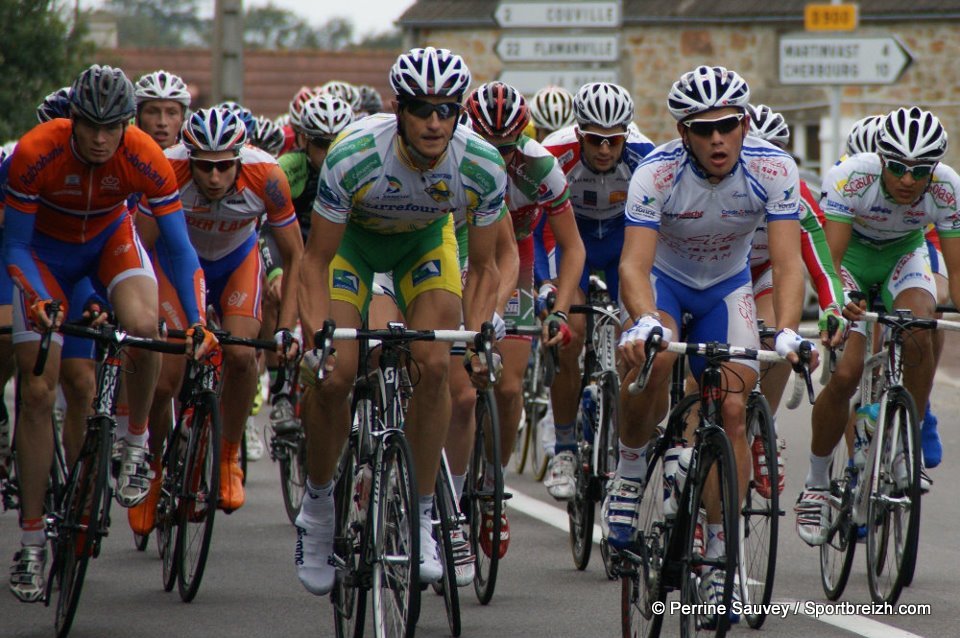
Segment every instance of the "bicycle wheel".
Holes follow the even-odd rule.
[[[170,434],[164,462],[164,473],[160,497],[158,503],[156,533],[159,553],[162,563],[162,576],[164,590],[168,592],[173,589],[177,581],[179,559],[177,553],[177,539],[179,526],[182,483],[189,440],[182,423],[178,423]]]
[[[825,521],[829,530],[827,538],[819,548],[821,583],[826,597],[832,601],[838,600],[845,588],[851,571],[857,543],[857,527],[851,516],[854,485],[857,478],[856,470],[848,464],[848,452],[846,446],[842,444],[835,447],[830,470],[830,507]]]
[[[633,547],[619,553],[619,567],[621,582],[621,621],[623,638],[656,638],[661,632],[663,613],[654,613],[653,608],[654,603],[665,601],[666,591],[663,580],[663,570],[666,563],[672,522],[667,520],[664,510],[664,494],[663,451],[667,444],[665,440],[660,439],[650,444],[646,479],[640,503],[637,540]]]
[[[680,506],[681,514],[687,517],[685,549],[681,561],[681,600],[686,605],[707,605],[705,613],[681,615],[681,637],[712,634],[720,638],[726,634],[730,623],[730,617],[726,610],[731,610],[736,579],[738,542],[726,542],[719,555],[707,556],[715,551],[708,543],[706,521],[698,532],[699,510],[714,511],[722,527],[723,539],[739,539],[739,515],[736,466],[731,444],[722,429],[709,426],[701,432],[702,440],[695,450],[696,470],[695,475],[688,476],[684,494],[687,498]],[[725,613],[710,613],[710,604],[718,605],[714,610],[725,610]]]
[[[451,537],[451,531],[460,525],[458,513],[458,509],[455,505],[449,482],[444,478],[445,470],[442,466],[435,483],[434,501],[435,513],[439,522],[434,528],[434,534],[436,541],[441,549],[441,556],[443,567],[443,576],[440,582],[446,610],[448,624],[452,636],[456,637],[460,636],[461,628],[460,605]]]
[[[51,587],[55,581],[59,593],[56,604],[55,625],[58,638],[63,638],[68,635],[76,613],[89,560],[95,554],[101,532],[100,526],[104,519],[101,509],[109,505],[103,498],[108,489],[107,479],[111,453],[111,423],[109,419],[100,417],[90,419],[80,454],[70,474],[64,495],[58,532],[54,547],[55,558],[48,585],[48,600]]]
[[[418,498],[409,444],[400,432],[391,431],[382,438],[378,461],[379,475],[374,478],[372,511],[374,518],[371,531],[377,554],[373,569],[372,596],[374,630],[377,638],[413,637],[420,609],[419,559],[420,555]]]
[[[299,432],[291,435],[278,436],[274,444],[279,450],[279,466],[282,495],[286,513],[290,522],[294,524],[300,509],[306,486],[306,447],[303,433]]]
[[[178,577],[178,589],[181,599],[189,603],[197,594],[203,574],[210,544],[219,495],[221,422],[218,398],[214,392],[204,391],[194,409],[190,426],[190,437],[184,472],[184,480],[180,503],[180,515],[177,539]]]
[[[770,603],[775,576],[780,515],[779,492],[779,476],[777,439],[768,403],[761,394],[751,397],[747,415],[747,433],[761,441],[765,468],[768,479],[769,494],[761,495],[758,490],[758,476],[752,476],[741,511],[742,519],[739,571],[741,600],[744,604],[759,605],[750,607],[755,613],[746,614],[747,622],[752,629],[760,629],[766,618],[766,613],[762,611]],[[751,473],[755,466],[751,463]]]
[[[468,513],[470,531],[469,540],[475,559],[474,589],[480,604],[487,605],[492,598],[495,589],[501,550],[502,519],[504,503],[504,492],[502,468],[500,461],[500,436],[498,418],[492,390],[487,390],[478,395],[476,414],[477,425],[474,444],[464,490],[464,501],[463,510]],[[489,529],[484,526],[484,517],[491,523]],[[480,542],[484,534],[488,542]]]
[[[598,417],[598,429],[596,435],[596,444],[599,448],[598,452],[596,473],[600,480],[600,501],[606,494],[607,484],[614,476],[619,458],[619,380],[614,372],[604,373],[599,382],[598,403],[597,407]],[[606,539],[602,537],[600,545],[601,555],[607,577],[614,581],[618,576],[615,563]]]
[[[575,566],[579,570],[585,570],[589,563],[592,547],[596,496],[593,492],[594,470],[592,459],[592,445],[586,441],[581,423],[583,418],[582,405],[578,408],[577,429],[578,447],[576,453],[576,465],[574,473],[575,487],[573,498],[567,503],[570,543]],[[596,433],[596,422],[590,422],[590,426]]]
[[[523,406],[523,416],[517,436],[513,458],[514,470],[517,474],[523,474],[526,467],[534,432],[536,428],[536,414],[531,413],[539,408],[534,400],[537,396],[537,371],[539,358],[538,345],[534,342],[529,362],[524,374],[522,386]]]
[[[335,490],[336,528],[334,543],[335,562],[342,573],[337,578],[330,598],[334,608],[335,631],[338,638],[359,638],[363,635],[365,615],[367,589],[363,587],[358,577],[362,559],[364,523],[367,507],[360,481],[365,481],[369,490],[370,476],[358,473],[355,441],[352,437],[343,453],[340,462]]]
[[[867,515],[867,574],[872,599],[876,602],[895,603],[915,565],[919,534],[920,512],[920,459],[918,423],[913,399],[904,388],[889,388],[886,399],[886,413],[881,432],[875,434],[871,445],[879,445],[874,461]]]

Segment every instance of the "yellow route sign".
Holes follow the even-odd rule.
[[[806,31],[854,31],[858,25],[858,4],[847,3],[845,4],[806,4],[804,10],[804,27]]]

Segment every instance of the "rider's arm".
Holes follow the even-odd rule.
[[[651,274],[655,256],[658,237],[658,229],[649,227],[628,225],[625,230],[623,247],[619,266],[620,286],[620,297],[629,316],[630,324],[646,314],[656,313],[657,309],[651,283]]]
[[[467,284],[464,290],[463,299],[465,327],[469,330],[479,330],[483,322],[489,321],[494,313],[500,278],[496,260],[496,250],[499,223],[494,223],[481,226],[471,224],[468,228],[469,235],[468,250],[468,273]],[[503,215],[509,216],[503,204]]]
[[[319,214],[315,213],[301,263],[296,296],[303,333],[305,347],[313,347],[313,334],[330,315],[329,267],[336,253],[346,228],[346,224],[332,221]],[[287,277],[291,282],[294,278]]]
[[[824,228],[824,234],[828,245],[835,270],[839,273],[840,271],[842,260],[852,235],[852,224],[847,222],[835,220],[828,216]]]
[[[820,215],[819,207],[804,184],[801,183],[802,202],[801,225],[802,257],[818,295],[819,306],[822,311],[835,303],[839,307],[843,302],[843,291],[842,282],[834,266],[825,234],[819,220]]]
[[[499,286],[495,310],[503,317],[506,305],[516,289],[518,284],[520,263],[517,243],[511,215],[505,215],[497,224],[496,265],[500,275],[499,280]]]
[[[798,220],[768,220],[768,231],[769,251],[773,274],[773,297],[775,317],[778,330],[786,328],[796,330],[799,325],[802,313],[804,285],[802,258],[796,248],[800,243],[800,226]]]
[[[266,172],[264,179],[264,199],[267,223],[271,228],[278,246],[283,265],[283,270],[287,275],[282,282],[280,310],[278,320],[278,328],[294,329],[297,319],[297,300],[295,290],[299,280],[299,272],[303,250],[302,236],[290,195],[290,189],[286,176],[278,164],[265,164]]]
[[[941,251],[947,268],[950,295],[955,307],[960,307],[960,236],[946,236],[942,232],[940,235]]]
[[[560,254],[560,262],[558,267],[557,298],[554,308],[563,312],[568,312],[574,293],[578,288],[585,261],[585,249],[576,224],[572,205],[568,200],[556,212],[552,212],[548,215],[547,220],[556,241]]]
[[[189,239],[183,210],[178,208],[175,212],[155,217],[160,235],[157,249],[165,251],[171,268],[169,275],[190,325],[203,322],[205,318],[205,301],[204,278],[196,252]]]
[[[28,306],[41,299],[47,299],[49,295],[32,255],[30,245],[33,233],[35,218],[35,214],[22,212],[7,203],[4,210],[5,223],[3,239],[3,257],[7,265],[7,269],[12,279],[25,294]]]

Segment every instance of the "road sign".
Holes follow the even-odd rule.
[[[619,83],[619,73],[617,69],[607,68],[591,69],[529,70],[519,70],[511,69],[505,70],[499,75],[499,80],[513,86],[523,93],[530,95],[545,86],[551,85],[560,86],[574,93],[585,84],[593,82],[604,82]]]
[[[611,62],[619,59],[619,42],[616,34],[606,35],[520,36],[505,36],[496,44],[496,53],[503,62],[520,62],[525,61],[548,62]]]
[[[807,4],[804,8],[804,28],[808,31],[854,31],[858,25],[858,4],[846,3],[848,4]]]
[[[590,1],[568,2],[559,0],[542,2],[533,0],[523,1],[505,0],[499,3],[494,13],[494,17],[500,27],[509,28],[619,28],[622,22],[621,5],[620,1]]]
[[[866,36],[862,37],[840,36],[829,37],[797,35],[781,36],[779,43],[779,80],[783,84],[833,85],[894,84],[912,60],[910,53],[895,36]]]

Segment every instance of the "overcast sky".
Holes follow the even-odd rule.
[[[264,6],[270,3],[293,12],[305,18],[316,27],[335,16],[350,18],[354,24],[356,36],[360,36],[385,31],[391,28],[395,20],[408,8],[414,4],[415,0],[243,0],[245,8],[255,6]],[[204,15],[212,15],[215,2],[211,0],[200,0]],[[81,0],[81,6],[92,8],[102,5],[102,0]]]

